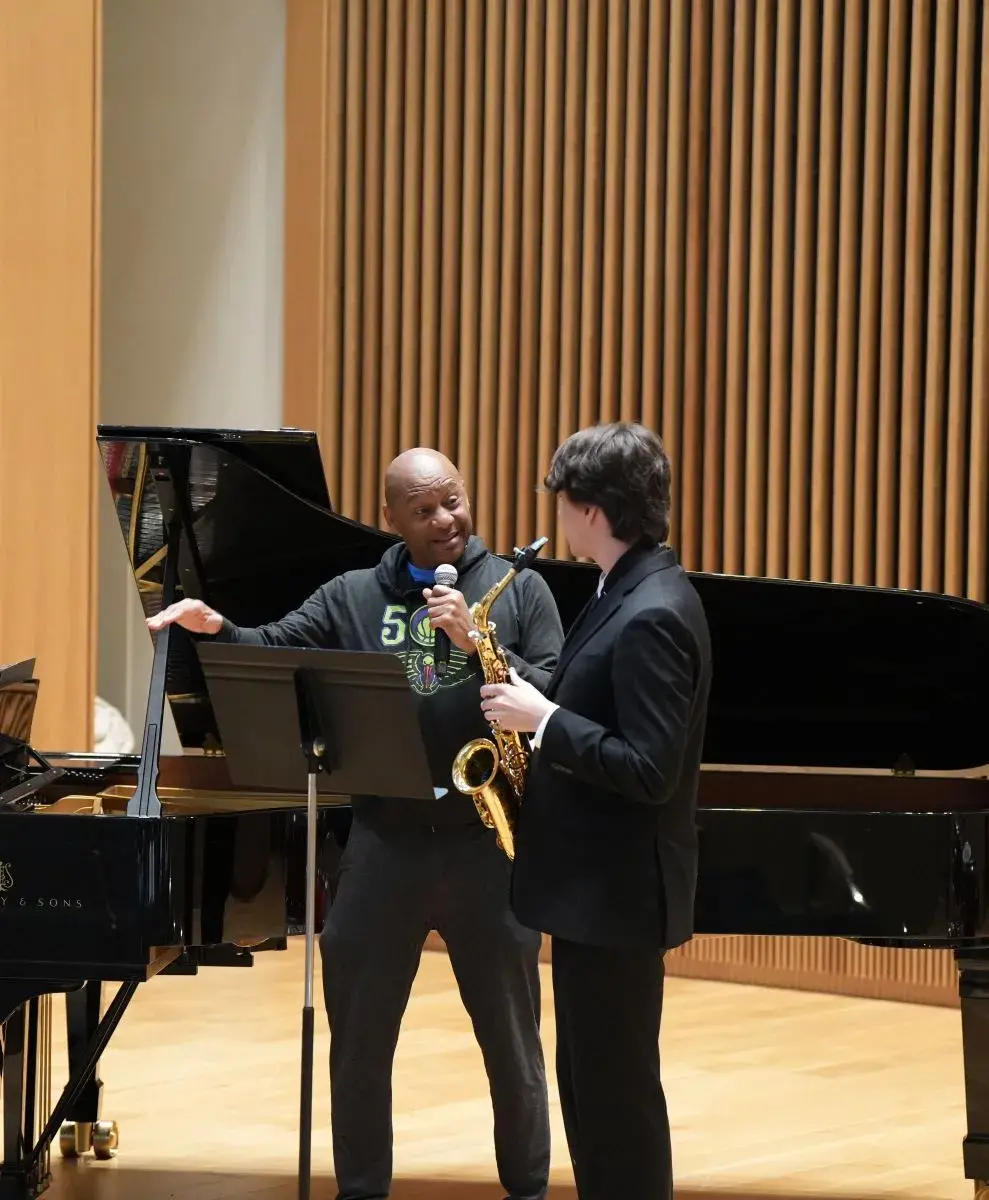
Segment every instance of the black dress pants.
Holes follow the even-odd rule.
[[[672,1153],[666,1103],[660,1075],[659,1037],[665,969],[661,951],[616,950],[573,943],[553,937],[552,970],[557,1030],[557,1073],[563,1117],[579,1200],[672,1200]]]
[[[549,1180],[550,1144],[547,1086],[540,1034],[539,934],[520,925],[509,908],[510,863],[496,845],[494,835],[479,824],[453,828],[379,829],[355,818],[320,939],[325,1002],[330,1026],[331,1115],[338,1200],[381,1200],[389,1195],[393,1169],[392,1068],[400,1027],[427,934],[433,928],[445,939],[458,986],[483,1056],[493,1105],[494,1142],[499,1179],[511,1200],[542,1200]]]

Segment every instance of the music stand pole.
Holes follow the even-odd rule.
[[[401,661],[392,653],[325,650],[203,642],[196,647],[221,735],[228,772],[233,785],[300,793],[299,751],[301,746],[308,775],[306,861],[305,991],[303,1008],[299,1164],[299,1199],[310,1200],[314,1029],[313,991],[315,946],[316,852],[319,774],[331,780],[334,795],[373,795],[417,799],[436,799],[443,791],[434,786],[415,700]],[[382,728],[389,730],[389,754],[383,755],[371,731]]]
[[[314,1033],[315,893],[316,888],[317,802],[317,776],[325,767],[326,739],[317,732],[318,710],[314,692],[314,682],[305,670],[297,670],[295,677],[300,730],[302,737],[302,750],[307,760],[308,774],[307,809],[304,1002],[302,1013],[302,1051],[300,1093],[299,1170],[298,1189],[299,1200],[309,1200],[311,1184],[312,1095],[313,1091]]]

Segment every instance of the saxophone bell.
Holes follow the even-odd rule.
[[[514,834],[515,814],[511,789],[505,786],[498,749],[489,738],[476,738],[465,744],[455,757],[452,769],[452,779],[457,790],[472,798],[483,825],[495,832],[498,845],[510,860],[514,860]]]

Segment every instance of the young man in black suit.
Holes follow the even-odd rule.
[[[570,631],[545,695],[514,674],[512,683],[482,687],[482,711],[503,728],[534,734],[529,780],[519,822],[512,887],[512,906],[521,923],[552,935],[558,1078],[565,1125],[580,1200],[670,1200],[673,1194],[670,1131],[660,1073],[659,1040],[664,978],[664,952],[692,937],[697,855],[695,808],[711,674],[709,628],[698,596],[666,540],[669,532],[670,466],[660,438],[642,426],[620,423],[581,430],[555,453],[545,484],[558,497],[561,525],[574,555],[594,560],[602,573],[597,591]]]

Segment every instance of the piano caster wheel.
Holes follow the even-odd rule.
[[[92,1146],[95,1157],[99,1160],[109,1160],[114,1156],[118,1147],[119,1136],[116,1122],[100,1120],[93,1125],[92,1140]]]
[[[118,1146],[118,1128],[116,1122],[98,1121],[94,1123],[84,1122],[67,1122],[62,1125],[59,1135],[59,1148],[62,1156],[68,1158],[76,1158],[92,1150],[98,1160],[108,1160],[113,1157]]]
[[[59,1134],[59,1149],[62,1157],[75,1158],[88,1152],[92,1145],[92,1139],[93,1125],[88,1122],[70,1122],[62,1124]]]
[[[975,1200],[989,1200],[989,1180],[974,1180],[974,1196]]]

